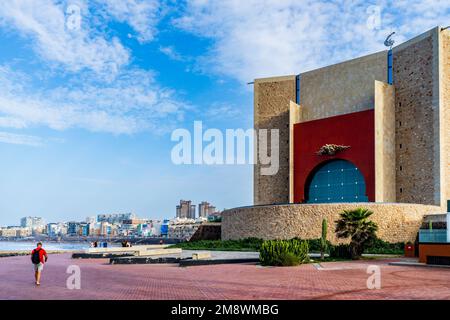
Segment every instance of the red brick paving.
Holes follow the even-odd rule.
[[[41,288],[34,286],[33,271],[29,257],[20,257],[0,258],[0,299],[165,299],[349,299],[450,299],[450,269],[391,266],[387,265],[388,260],[338,263],[326,263],[322,265],[333,270],[318,270],[311,264],[294,267],[263,267],[253,264],[245,264],[200,266],[181,268],[176,265],[109,265],[107,260],[71,260],[68,254],[51,255],[43,273]],[[369,276],[366,272],[366,267],[371,264],[380,265],[382,276],[382,288],[378,290],[367,290],[366,281]],[[69,265],[78,265],[81,269],[81,290],[70,290],[66,288],[67,277],[66,270]]]

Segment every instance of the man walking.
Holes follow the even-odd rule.
[[[45,263],[47,262],[48,256],[46,252],[42,247],[42,243],[40,242],[38,243],[37,244],[37,248],[32,251],[31,255],[31,259],[34,266],[35,274],[36,285],[39,286],[40,284],[41,273],[43,269]]]

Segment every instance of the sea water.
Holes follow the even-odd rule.
[[[44,249],[49,250],[67,251],[76,250],[81,250],[89,248],[90,244],[88,243],[72,243],[64,242],[60,243],[54,242],[48,242],[42,241]],[[0,241],[0,251],[20,251],[33,250],[36,246],[37,241],[33,242],[29,241]]]

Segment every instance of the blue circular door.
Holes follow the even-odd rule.
[[[345,160],[337,159],[322,164],[315,168],[307,182],[305,188],[306,203],[321,203],[344,202],[369,202],[366,193],[366,187],[364,177],[358,168],[352,163]]]

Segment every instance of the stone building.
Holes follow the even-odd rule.
[[[374,219],[380,221],[380,236],[391,241],[413,241],[424,214],[445,212],[450,195],[450,29],[436,27],[391,49],[296,75],[259,79],[254,81],[254,129],[279,129],[279,171],[273,175],[261,175],[261,164],[257,163],[254,169],[254,204],[259,206],[231,209],[223,212],[222,237],[228,239],[253,236],[262,238],[315,237],[320,236],[320,220],[326,217],[332,225],[341,209],[367,205],[374,211]]]

